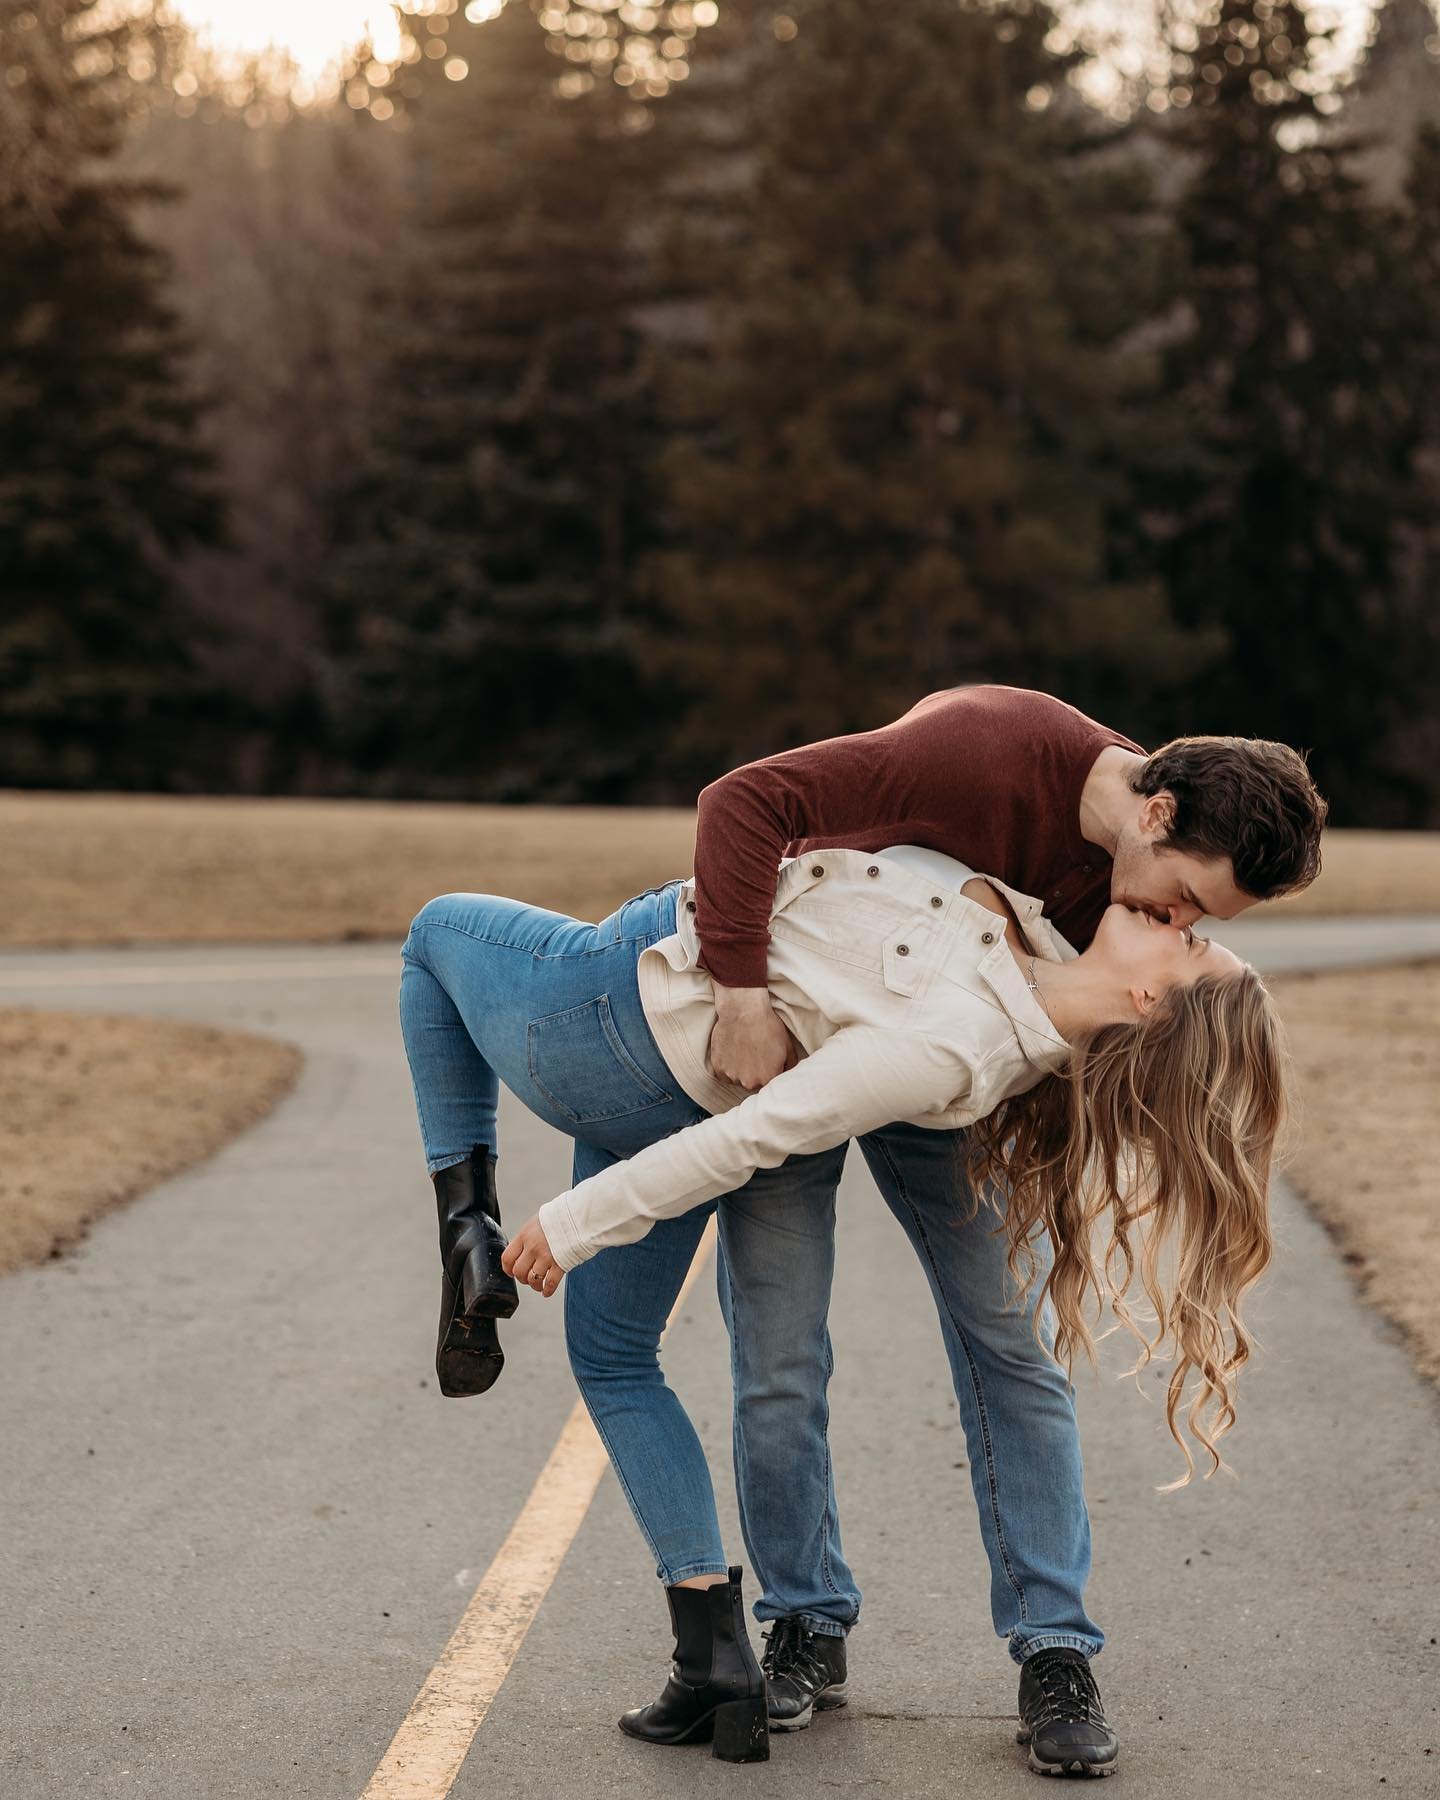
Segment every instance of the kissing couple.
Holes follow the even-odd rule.
[[[1090,1665],[1106,1640],[1084,1602],[1092,1552],[1070,1366],[1092,1347],[1087,1314],[1104,1299],[1150,1354],[1172,1357],[1166,1416],[1191,1478],[1195,1443],[1213,1473],[1251,1346],[1241,1301],[1272,1255],[1267,1185],[1287,1095],[1287,1060],[1275,1007],[1255,971],[1193,928],[1303,887],[1316,876],[1326,807],[1297,752],[1271,741],[1184,737],[1151,753],[1043,692],[977,685],[930,694],[890,725],[789,750],[736,769],[700,793],[693,876],[646,890],[594,925],[509,898],[461,892],[431,900],[414,919],[403,952],[399,1007],[427,1167],[437,1196],[443,1274],[437,1369],[447,1396],[488,1391],[504,1364],[496,1330],[526,1288],[548,1297],[562,1287],[569,1362],[663,1582],[674,1643],[670,1676],[658,1698],[623,1714],[620,1729],[655,1745],[706,1744],[728,1761],[764,1759],[770,1730],[793,1731],[847,1700],[847,1640],[862,1598],[843,1551],[827,1427],[836,1190],[851,1138],[924,1271],[940,1317],[989,1567],[992,1622],[1019,1668],[1019,1740],[1036,1772],[1108,1775],[1119,1751]],[[718,1226],[717,1287],[731,1345],[739,1515],[766,1645],[757,1663],[699,1438],[659,1365],[660,1336],[712,1213]],[[500,1084],[574,1141],[572,1179],[506,1242],[496,1192]],[[1155,1316],[1148,1339],[1123,1298],[1135,1275]]]

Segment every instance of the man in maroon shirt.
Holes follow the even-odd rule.
[[[1118,900],[1175,924],[1222,918],[1314,879],[1325,807],[1298,755],[1282,745],[1236,738],[1181,739],[1152,754],[1045,693],[980,685],[931,694],[889,726],[790,750],[732,771],[700,794],[695,858],[697,931],[718,1004],[709,1058],[716,1073],[755,1091],[781,1071],[796,1053],[765,987],[768,925],[779,859],[827,847],[927,846],[1044,900],[1048,917],[1078,950],[1087,946],[1106,905]],[[920,1257],[936,1301],[954,1379],[991,1575],[992,1619],[1020,1667],[1021,1738],[1037,1771],[1109,1774],[1119,1752],[1088,1663],[1105,1641],[1083,1605],[1091,1551],[1072,1392],[1064,1374],[1033,1338],[1030,1309],[1007,1305],[1006,1243],[983,1213],[965,1219],[962,1134],[897,1124],[859,1140],[877,1186]],[[845,1637],[861,1601],[841,1547],[826,1426],[835,1193],[845,1148],[790,1160],[720,1203],[720,1288],[735,1361],[735,1460],[743,1532],[763,1593],[754,1611],[772,1624],[765,1661],[773,1728],[794,1730],[845,1698]]]

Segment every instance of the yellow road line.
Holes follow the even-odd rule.
[[[457,1627],[395,1735],[360,1800],[442,1800],[452,1786],[476,1734],[516,1658],[527,1633],[588,1510],[608,1459],[582,1402],[577,1402],[513,1527],[473,1595]],[[667,1332],[709,1258],[715,1239],[715,1220],[711,1217],[666,1325]]]
[[[400,965],[398,954],[383,961],[378,958],[263,964],[177,964],[64,968],[48,970],[0,969],[0,989],[176,984],[369,975],[384,975],[398,980]]]

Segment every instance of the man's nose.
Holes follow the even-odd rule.
[[[1204,915],[1200,908],[1183,901],[1171,905],[1168,909],[1168,923],[1175,927],[1194,926]]]

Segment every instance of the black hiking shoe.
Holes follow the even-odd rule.
[[[761,1665],[767,1679],[769,1720],[772,1731],[800,1730],[811,1725],[813,1710],[830,1710],[848,1704],[846,1637],[821,1634],[810,1630],[797,1615],[775,1620],[770,1631],[762,1634],[767,1645]]]
[[[1087,1656],[1069,1647],[1039,1650],[1022,1664],[1019,1689],[1020,1728],[1015,1741],[1029,1747],[1029,1767],[1041,1774],[1103,1777],[1115,1773],[1118,1763],[1118,1741],[1109,1725]]]

